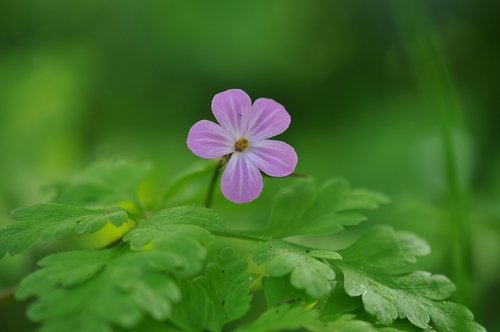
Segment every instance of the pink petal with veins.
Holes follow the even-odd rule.
[[[206,120],[201,120],[192,126],[189,132],[187,140],[187,144],[190,150],[196,155],[203,158],[218,158],[230,153],[234,152],[234,142],[226,131],[219,125],[213,122]]]
[[[251,110],[252,106],[250,97],[242,90],[238,89],[232,89],[216,94],[212,101],[212,111],[220,125],[230,133],[235,140],[243,136],[247,131],[251,115]]]
[[[263,98],[259,98],[254,103],[252,109],[252,118],[249,125],[247,138],[251,140],[259,139],[266,139],[282,133],[289,127],[291,120],[290,116],[282,105],[271,99]]]
[[[265,140],[261,141],[253,142],[249,152],[251,161],[263,172],[270,176],[277,177],[282,177],[287,176],[294,172],[298,160],[297,155],[293,147],[288,144],[281,141],[271,140]]]
[[[225,197],[229,200],[240,204],[249,202],[255,200],[260,194],[263,188],[263,181],[262,176],[257,166],[248,158],[250,156],[246,153],[235,152],[231,157],[224,171],[221,182],[221,190]]]

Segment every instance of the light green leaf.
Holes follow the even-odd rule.
[[[392,274],[398,274],[412,268],[413,263],[415,263],[418,256],[424,256],[430,254],[430,248],[425,240],[411,233],[402,231],[396,231],[390,227],[382,226],[373,228],[352,245],[340,252],[345,261],[353,262],[367,270],[372,271],[375,273],[380,272]]]
[[[342,315],[338,315],[333,319],[325,321],[318,320],[308,326],[308,331],[319,332],[412,332],[423,331],[418,329],[413,326],[403,326],[405,327],[396,326],[386,327],[374,324],[367,321],[361,320],[353,314],[344,314]]]
[[[187,332],[184,330],[182,330],[174,326],[168,322],[162,321],[157,321],[150,317],[146,317],[137,325],[131,328],[121,328],[115,327],[113,332],[167,332],[165,331],[172,332]],[[175,306],[172,307],[175,308]]]
[[[420,328],[427,329],[433,326],[439,331],[459,331],[458,327],[463,326],[466,331],[482,331],[482,327],[472,321],[472,315],[464,314],[459,326],[451,318],[456,317],[466,309],[456,304],[443,306],[443,300],[449,297],[456,288],[444,275],[433,275],[427,272],[417,271],[406,274],[397,274],[408,269],[416,260],[416,256],[427,254],[429,250],[428,246],[424,241],[413,235],[403,232],[396,232],[388,227],[379,227],[370,232],[357,241],[353,246],[341,251],[342,261],[331,261],[344,273],[344,283],[345,291],[351,296],[361,296],[366,311],[375,317],[381,324],[390,325],[398,318],[407,318],[411,323]]]
[[[164,320],[170,315],[172,303],[180,300],[181,295],[177,286],[169,274],[176,274],[176,269],[168,254],[160,252],[133,252],[125,244],[111,249],[87,251],[73,251],[55,254],[42,259],[38,264],[42,267],[24,279],[21,283],[16,294],[20,300],[32,296],[39,298],[29,307],[28,314],[32,320],[44,323],[40,331],[47,332],[77,331],[88,332],[111,332],[114,326],[129,328],[139,323],[147,315],[156,320]]]
[[[471,311],[464,306],[463,305],[447,301],[441,301],[436,303],[428,309],[435,329],[441,332],[485,332],[486,330],[474,321],[474,316]]]
[[[265,269],[268,274],[273,277],[280,277],[290,274],[290,281],[292,285],[298,289],[304,289],[307,294],[314,298],[322,298],[328,295],[332,289],[332,285],[335,278],[335,273],[328,263],[322,260],[325,255],[323,251],[319,251],[320,260],[315,255],[315,251],[298,245],[281,241],[274,241],[263,244],[255,250],[253,257],[254,261],[258,264],[264,264]],[[332,253],[331,257],[338,257]]]
[[[359,297],[351,297],[346,293],[342,282],[339,282],[333,291],[328,298],[325,304],[320,308],[321,316],[322,320],[331,320],[336,318],[341,314],[348,314],[354,312],[359,312],[359,310],[364,305]]]
[[[254,280],[254,276],[247,273],[247,269],[248,265],[246,260],[240,258],[240,255],[231,249],[225,249],[215,258],[215,262],[208,264],[204,275],[196,279],[195,282],[201,284],[212,301],[214,305],[214,311],[211,318],[211,331],[219,331],[226,323],[231,322],[243,316],[250,308],[250,303],[252,296],[250,293],[252,284]]]
[[[376,209],[380,204],[388,203],[388,198],[379,193],[362,189],[351,189],[347,181],[340,179],[332,179],[325,182],[318,190],[311,179],[302,179],[297,181],[277,194],[274,202],[270,220],[266,228],[262,233],[266,235],[270,235],[274,238],[282,238],[297,235],[322,235],[331,234],[342,230],[344,226],[357,224],[367,218],[358,210]]]
[[[175,261],[178,269],[184,271],[189,274],[200,269],[201,269],[201,261],[206,257],[206,251],[205,244],[212,240],[212,235],[207,229],[217,230],[225,228],[217,216],[212,210],[201,207],[190,206],[166,209],[158,212],[129,232],[124,237],[124,241],[128,241],[135,250],[156,250],[168,252],[172,255],[171,259]],[[191,257],[189,260],[185,257]],[[151,249],[148,245],[152,245]]]
[[[120,160],[116,161],[102,161],[90,165],[78,174],[65,181],[56,184],[57,194],[55,201],[61,203],[89,206],[102,205],[115,205],[120,202],[125,201],[136,201],[139,187],[149,172],[150,168],[150,164],[138,164]]]
[[[270,332],[293,331],[297,330],[315,332],[415,332],[419,330],[411,328],[388,327],[378,326],[366,321],[358,319],[355,315],[351,314],[340,315],[330,320],[322,320],[319,316],[318,311],[314,309],[311,310],[299,305],[290,305],[286,304],[268,309],[256,320],[235,331],[240,332]]]
[[[256,320],[236,330],[236,332],[279,332],[283,331],[304,329],[312,331],[306,327],[317,324],[318,312],[314,310],[308,310],[301,306],[292,306],[287,304],[271,308],[266,311]]]
[[[265,294],[266,300],[268,307],[272,307],[285,304],[294,304],[307,305],[314,302],[316,300],[307,295],[304,290],[300,290],[292,286],[288,276],[283,276],[281,277],[262,277],[262,284]]]
[[[295,235],[294,231],[299,227],[303,217],[308,210],[313,206],[317,196],[317,191],[313,180],[308,178],[309,179],[301,179],[284,188],[277,193],[274,199],[269,222],[266,227],[265,232],[272,234],[275,238],[282,237],[289,235]]]
[[[178,202],[182,192],[186,190],[192,182],[198,179],[203,177],[207,177],[214,172],[218,164],[212,160],[204,160],[198,162],[190,167],[174,178],[168,186],[165,194],[163,200],[165,203],[169,203]],[[206,190],[205,185],[202,189]]]
[[[225,225],[220,220],[217,214],[213,210],[199,206],[179,206],[158,211],[139,227],[143,229],[152,228],[159,230],[166,225],[177,224],[184,224],[195,225],[213,231],[225,231]]]
[[[170,322],[184,331],[196,332],[207,331],[211,321],[214,310],[214,304],[208,295],[204,287],[197,283],[193,283],[192,281],[180,280],[178,284],[181,290],[182,297],[182,301],[172,308],[172,314],[170,318]]]
[[[27,207],[17,209],[11,212],[11,216],[14,221],[6,227],[0,230],[0,258],[8,252],[13,255],[24,251],[40,238],[46,242],[50,242],[56,239],[64,236],[73,231],[78,234],[82,234],[97,231],[109,222],[116,226],[119,226],[128,221],[128,214],[123,210],[118,208],[100,209],[88,209],[64,204],[51,203],[47,204],[37,204]]]
[[[184,298],[180,305],[176,307],[171,319],[177,325],[191,331],[199,331],[208,330],[216,332],[222,330],[223,326],[242,317],[250,308],[251,294],[251,285],[254,280],[254,276],[247,273],[247,262],[240,258],[239,254],[231,249],[225,249],[216,257],[214,262],[208,264],[204,275],[195,279],[191,285],[188,285],[188,297]]]

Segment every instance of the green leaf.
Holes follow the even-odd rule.
[[[274,199],[269,222],[264,232],[272,234],[274,238],[283,237],[296,234],[295,230],[299,228],[305,214],[313,205],[317,197],[317,191],[313,179],[299,179],[289,186],[282,189],[276,194]]]
[[[302,306],[282,305],[267,310],[256,320],[237,330],[237,332],[257,332],[290,331],[295,330],[315,332],[414,332],[419,330],[415,328],[404,326],[403,327],[397,326],[385,327],[362,320],[352,314],[339,315],[330,320],[322,320],[319,318],[318,311],[313,309],[308,309]]]
[[[186,331],[177,328],[168,322],[162,321],[157,321],[149,317],[146,317],[137,325],[131,328],[119,328],[115,327],[113,331],[116,332],[167,332],[165,331],[172,332],[184,332]]]
[[[163,199],[164,202],[172,204],[172,201],[179,201],[179,194],[184,190],[189,187],[192,182],[198,179],[213,173],[217,166],[217,162],[210,160],[206,161],[204,160],[196,163],[174,178],[169,185]],[[205,191],[206,189],[204,186],[203,188]]]
[[[176,307],[172,316],[172,321],[177,325],[189,331],[201,331],[206,330],[215,331],[221,331],[223,326],[242,317],[250,308],[251,294],[251,285],[254,280],[254,276],[247,273],[247,264],[246,260],[240,258],[239,254],[231,249],[225,249],[216,257],[214,262],[208,264],[204,275],[197,278],[189,286],[189,296],[185,297],[178,307]]]
[[[318,190],[311,179],[302,179],[297,181],[290,186],[285,188],[276,195],[273,206],[269,223],[263,233],[274,238],[282,238],[297,235],[323,235],[335,233],[342,230],[344,226],[357,224],[367,218],[358,210],[376,209],[380,204],[388,203],[388,198],[382,194],[362,189],[351,189],[347,181],[340,179],[332,179],[325,182]]]
[[[437,331],[446,332],[476,332],[474,331],[486,332],[485,328],[474,322],[474,316],[471,311],[464,306],[463,305],[447,301],[440,301],[428,309],[434,326]]]
[[[89,206],[100,205],[115,205],[123,201],[137,201],[137,195],[139,187],[149,172],[150,168],[150,164],[137,164],[121,160],[116,161],[102,161],[90,165],[78,174],[60,183],[56,184],[57,194],[55,201],[61,203]]]
[[[483,331],[482,327],[473,321],[472,315],[462,306],[455,304],[444,305],[443,300],[449,297],[456,288],[444,275],[433,275],[427,272],[417,271],[405,274],[397,274],[407,270],[416,261],[416,257],[429,253],[429,247],[423,240],[411,234],[404,232],[396,232],[388,227],[378,227],[361,238],[351,247],[341,251],[343,261],[332,261],[343,273],[345,290],[349,296],[361,296],[366,311],[375,317],[381,324],[390,325],[398,318],[406,318],[417,327],[424,329],[430,328],[430,323],[440,331],[460,331],[459,327],[464,327],[466,331]],[[455,317],[463,317],[458,325]]]
[[[262,277],[262,284],[265,294],[267,305],[268,307],[272,307],[284,304],[294,304],[307,305],[314,302],[316,300],[306,294],[304,290],[300,290],[292,286],[287,276],[280,277]]]
[[[316,321],[308,326],[308,331],[321,332],[404,332],[423,331],[412,326],[404,326],[402,327],[398,326],[384,327],[367,321],[361,320],[353,314],[345,314],[341,315],[338,315],[333,319],[325,321]]]
[[[129,232],[123,237],[124,241],[130,242],[131,246],[137,250],[151,250],[147,245],[151,245],[153,250],[169,252],[180,270],[184,271],[188,274],[201,269],[201,261],[206,257],[206,249],[204,244],[208,242],[212,239],[212,234],[206,229],[217,230],[224,229],[224,225],[219,220],[216,214],[211,210],[207,208],[192,206],[165,209],[158,212]],[[189,260],[185,257],[191,257]]]
[[[328,263],[324,261],[325,251],[321,250],[313,250],[294,244],[281,241],[274,241],[265,243],[256,249],[253,256],[254,261],[258,264],[264,264],[265,269],[268,274],[273,277],[280,277],[290,274],[290,281],[293,286],[298,289],[303,289],[309,295],[314,298],[322,298],[328,295],[332,289],[332,284],[335,278],[335,273]],[[341,259],[340,255],[333,252],[327,256],[331,259]]]
[[[250,309],[250,302],[252,298],[251,292],[251,286],[255,278],[254,276],[247,273],[248,264],[238,253],[231,249],[225,249],[215,258],[215,262],[208,264],[204,275],[194,280],[203,287],[214,304],[214,309],[211,327],[211,331],[219,331],[224,325],[241,317]]]
[[[345,261],[353,262],[367,270],[372,271],[376,273],[380,272],[392,274],[398,274],[409,270],[417,260],[417,256],[424,256],[430,254],[430,247],[425,240],[411,233],[402,231],[396,231],[390,227],[382,226],[373,228],[352,245],[340,252]]]
[[[176,266],[167,253],[149,251],[139,252],[131,251],[125,244],[111,249],[87,251],[73,251],[55,254],[42,259],[38,264],[42,267],[24,279],[17,290],[16,296],[21,300],[34,295],[39,298],[29,307],[28,314],[32,320],[44,323],[40,331],[47,332],[78,331],[89,332],[111,332],[114,326],[128,328],[137,324],[147,315],[157,320],[164,320],[169,316],[173,302],[179,301],[181,296],[178,288],[173,280],[165,271],[175,275]]]
[[[358,297],[352,297],[347,294],[343,286],[343,282],[339,281],[331,295],[328,298],[325,304],[320,308],[321,318],[324,320],[331,320],[332,318],[336,318],[340,314],[346,314],[359,311],[359,310],[363,305],[361,299]]]
[[[89,209],[68,205],[53,203],[48,204],[38,204],[27,207],[17,209],[11,212],[11,216],[14,221],[6,227],[0,230],[0,258],[8,252],[13,255],[24,251],[40,238],[46,242],[50,242],[56,239],[64,236],[73,231],[78,234],[82,234],[96,231],[104,226],[109,222],[118,227],[128,221],[128,214],[123,210],[118,208],[102,209]]]
[[[220,226],[214,213],[209,209],[192,207],[182,207],[160,211],[129,232],[124,240],[129,241],[133,250],[124,245],[112,249],[92,251],[77,251],[58,254],[47,257],[40,262],[42,268],[29,276],[22,282],[17,294],[21,299],[32,295],[40,298],[30,307],[29,315],[33,320],[45,322],[42,331],[111,331],[114,325],[124,328],[129,328],[141,322],[146,314],[156,320],[163,320],[169,317],[171,311],[172,303],[180,300],[180,290],[173,277],[192,276],[200,272],[206,253],[206,244],[212,240],[211,232],[197,225],[205,225],[216,228]],[[144,245],[151,244],[152,248]]]
[[[172,314],[170,318],[171,323],[182,329],[182,331],[199,332],[208,330],[214,309],[214,305],[204,288],[200,284],[190,281],[180,280],[178,284],[181,290],[182,297],[182,301],[172,308]]]
[[[163,227],[174,224],[184,224],[195,225],[213,231],[225,231],[225,225],[220,220],[217,214],[213,210],[199,206],[179,206],[158,211],[145,222],[141,224],[138,228],[143,229],[149,229],[162,230]]]
[[[314,310],[308,310],[301,306],[292,306],[287,304],[271,308],[266,311],[256,320],[243,327],[236,329],[236,332],[276,332],[292,330],[306,329],[310,331],[312,330],[306,328],[311,325],[316,325],[318,317],[318,312]]]

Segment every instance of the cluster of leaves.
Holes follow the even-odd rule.
[[[275,198],[268,225],[259,232],[229,232],[214,211],[200,206],[180,206],[154,211],[145,208],[137,196],[137,190],[148,169],[125,162],[105,162],[91,166],[78,176],[58,185],[59,190],[55,202],[21,208],[12,212],[13,223],[0,230],[0,258],[7,253],[18,254],[40,239],[45,242],[53,241],[70,233],[83,234],[97,231],[109,223],[119,227],[131,219],[136,223],[122,238],[101,249],[65,251],[47,256],[39,262],[40,268],[21,281],[16,294],[18,299],[37,298],[28,309],[28,318],[40,323],[40,330],[47,332],[72,331],[216,331],[229,330],[258,332],[295,330],[324,331],[483,331],[466,307],[447,301],[456,287],[444,276],[413,269],[417,256],[427,255],[431,250],[426,242],[413,234],[396,231],[388,227],[373,228],[352,245],[338,252],[307,247],[292,241],[297,236],[314,236],[332,234],[364,220],[361,210],[373,209],[387,202],[387,197],[375,192],[351,188],[345,180],[337,179],[328,181],[318,188],[311,179],[300,179],[280,191]],[[244,250],[229,247],[212,256],[210,243],[225,236],[256,240]],[[167,195],[169,200],[189,179],[205,173],[206,167],[187,174],[173,183]],[[257,263],[258,269],[249,269],[249,263]]]

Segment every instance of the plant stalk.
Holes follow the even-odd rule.
[[[227,158],[223,157],[218,162],[211,179],[209,185],[209,186],[205,200],[203,205],[208,208],[210,208],[213,200],[213,196],[216,184],[221,171],[225,164],[226,164]]]

